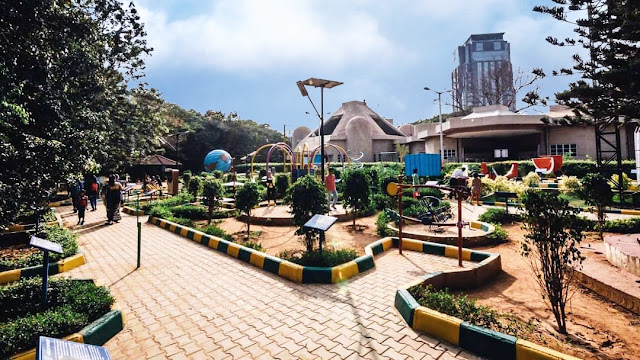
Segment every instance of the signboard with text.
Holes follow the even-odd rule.
[[[40,336],[36,352],[36,360],[111,360],[111,356],[106,348],[99,346],[80,343],[53,338]]]

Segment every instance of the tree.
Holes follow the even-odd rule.
[[[143,57],[152,50],[146,46],[144,30],[134,5],[124,7],[118,0],[90,0],[56,1],[24,0],[0,2],[0,118],[0,203],[0,224],[11,222],[19,213],[29,207],[44,209],[48,198],[60,182],[72,175],[78,175],[96,164],[102,148],[109,144],[109,128],[123,119],[130,109],[125,101],[129,81],[140,79],[144,66]],[[133,136],[147,136],[133,132]],[[112,118],[112,113],[120,114]]]
[[[371,188],[371,180],[365,170],[361,169],[352,169],[344,173],[344,186],[343,203],[351,209],[353,217],[353,229],[356,230],[356,219],[359,212],[370,204]]]
[[[597,211],[598,229],[601,240],[603,240],[603,233],[606,216],[606,207],[612,205],[613,194],[611,187],[607,179],[604,175],[597,173],[590,174],[587,174],[581,181],[581,185],[577,192],[578,196],[585,201],[586,205],[595,206]]]
[[[633,0],[553,0],[554,6],[534,6],[533,11],[549,15],[555,19],[573,25],[576,37],[568,37],[562,40],[550,35],[545,39],[552,45],[563,47],[579,46],[586,50],[587,57],[577,53],[572,56],[573,67],[553,71],[554,76],[580,75],[580,79],[570,83],[567,90],[556,93],[556,101],[572,109],[573,115],[559,121],[568,124],[584,123],[594,125],[597,151],[596,161],[600,171],[606,171],[608,163],[616,162],[615,173],[622,177],[622,158],[619,151],[621,147],[619,128],[630,118],[636,118],[640,110],[640,68],[640,2]],[[614,183],[622,198],[624,194],[622,186]]]
[[[275,184],[276,190],[278,197],[282,198],[286,196],[286,192],[289,186],[289,176],[286,174],[278,174],[275,180],[276,180]]]
[[[396,143],[395,146],[395,150],[398,155],[399,159],[399,160],[402,164],[404,162],[404,158],[408,153],[409,155],[409,149],[408,145],[404,144]]]
[[[208,224],[212,223],[211,222],[214,209],[220,207],[220,201],[224,192],[223,186],[220,180],[216,179],[212,177],[208,176],[204,181],[203,190],[203,196],[208,206]]]
[[[246,182],[239,190],[236,195],[236,208],[242,212],[246,213],[247,225],[247,237],[251,236],[250,235],[250,226],[251,210],[259,204],[259,198],[260,194],[256,183],[252,182]]]
[[[191,177],[188,186],[188,190],[189,192],[194,198],[197,202],[198,194],[199,194],[202,187],[202,179],[201,177],[196,175]]]
[[[327,201],[327,194],[324,186],[312,175],[307,175],[300,178],[289,188],[285,201],[292,204],[292,211],[294,218],[294,224],[298,226],[297,235],[304,235],[304,242],[307,252],[312,252],[319,235],[316,231],[304,228],[303,225],[316,214],[326,214],[329,209]]]
[[[558,197],[558,193],[529,190],[522,196],[522,203],[524,207],[523,220],[523,229],[528,232],[522,245],[522,254],[530,259],[531,266],[542,293],[543,299],[550,307],[556,320],[560,334],[566,334],[566,316],[565,307],[573,291],[571,284],[574,278],[574,269],[580,266],[583,260],[579,248],[579,244],[582,239],[582,226],[578,220],[576,215],[579,211],[570,207],[568,201]]]
[[[516,112],[520,112],[532,107],[540,105],[546,106],[549,98],[540,96],[540,85],[539,81],[547,76],[541,68],[535,68],[529,73],[519,68],[514,78],[511,63],[505,62],[500,64],[492,71],[482,78],[478,91],[473,94],[477,103],[489,105],[501,104],[506,106]],[[521,100],[525,105],[518,108],[516,101],[518,97],[524,90],[526,92]]]

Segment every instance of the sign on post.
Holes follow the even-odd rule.
[[[111,356],[106,348],[99,346],[69,341],[42,336],[40,336],[36,350],[36,360],[111,360]]]
[[[325,231],[327,231],[339,218],[327,215],[315,214],[312,218],[303,225],[303,227],[318,230],[320,231],[320,235],[319,248],[320,252],[322,252],[322,244],[324,240]]]
[[[47,309],[48,299],[47,301],[48,293],[48,281],[49,259],[49,252],[51,251],[55,253],[62,254],[63,250],[61,245],[57,243],[52,242],[45,239],[39,238],[34,235],[30,239],[30,245],[43,250],[43,281],[42,285],[43,299],[43,308]]]

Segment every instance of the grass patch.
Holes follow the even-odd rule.
[[[343,264],[353,260],[358,257],[357,253],[352,249],[340,249],[338,250],[330,248],[326,248],[321,254],[318,249],[310,252],[299,250],[286,250],[281,252],[276,256],[282,259],[304,266],[331,267]]]
[[[76,235],[66,229],[60,228],[56,226],[45,226],[42,231],[38,236],[61,245],[63,250],[63,254],[50,253],[50,261],[54,262],[76,254],[78,249],[77,240]],[[43,261],[43,253],[39,251],[23,257],[18,257],[14,256],[10,257],[6,257],[0,253],[0,271],[4,271],[22,268],[31,266],[42,265]]]
[[[531,321],[525,322],[516,318],[511,314],[501,313],[487,306],[477,304],[475,299],[470,299],[465,295],[457,295],[450,293],[447,289],[439,290],[434,289],[431,285],[427,286],[417,285],[408,289],[409,293],[413,296],[420,305],[448,315],[453,316],[478,326],[521,338],[530,340],[540,336],[535,334],[539,325]]]
[[[18,281],[6,286],[0,286],[0,358],[5,358],[22,351],[35,347],[39,336],[46,336],[60,338],[71,334],[80,330],[109,311],[114,301],[107,287],[100,287],[89,281],[62,279],[51,279],[49,284],[48,311],[41,311],[42,303],[41,290],[42,278],[33,278]]]

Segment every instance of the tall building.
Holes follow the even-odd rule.
[[[459,64],[452,73],[452,91],[454,110],[469,109],[473,107],[492,105],[506,105],[511,111],[515,111],[515,97],[513,85],[513,72],[510,57],[510,44],[502,38],[504,33],[472,34],[462,46],[458,47]]]

